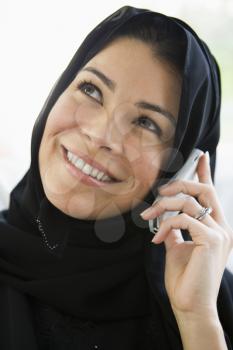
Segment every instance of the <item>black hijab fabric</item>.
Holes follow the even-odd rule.
[[[183,85],[179,114],[173,149],[166,171],[162,174],[161,182],[169,178],[179,169],[194,147],[210,151],[212,177],[214,177],[217,144],[219,140],[219,120],[221,93],[219,69],[207,46],[203,43],[188,25],[177,19],[150,11],[129,6],[124,6],[101,22],[85,39],[64,71],[54,85],[34,125],[31,143],[31,163],[29,169],[22,179],[11,192],[9,208],[1,212],[0,227],[0,281],[24,293],[37,298],[61,311],[84,320],[103,321],[120,320],[146,316],[153,312],[155,327],[160,335],[159,345],[163,344],[163,349],[181,349],[181,342],[177,325],[164,287],[164,274],[165,252],[164,245],[151,244],[152,235],[149,231],[148,224],[140,218],[139,213],[153,202],[158,182],[148,193],[143,202],[127,212],[108,219],[98,220],[80,220],[69,217],[53,206],[46,198],[40,178],[38,166],[38,151],[48,115],[60,95],[68,86],[74,78],[78,70],[88,62],[123,24],[130,20],[146,16],[153,18],[160,17],[175,24],[181,28],[185,36],[187,45],[184,70]],[[232,304],[227,282],[221,286],[220,293],[222,297],[218,300],[220,308],[227,303],[227,297]],[[231,312],[224,320],[228,335],[233,345],[233,316]]]

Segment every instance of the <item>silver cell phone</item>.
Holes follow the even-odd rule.
[[[198,181],[198,177],[196,171],[197,166],[199,158],[204,152],[197,148],[193,149],[193,150],[188,158],[182,167],[168,182],[169,183],[173,180],[177,179],[188,180],[192,180],[196,182]],[[149,220],[149,227],[150,231],[154,234],[158,231],[161,221],[165,219],[166,218],[173,216],[178,215],[179,211],[166,211],[164,214],[156,218],[152,219]],[[183,193],[179,193],[176,197],[180,197],[185,195]],[[158,195],[155,200],[159,200],[163,196],[159,195]]]

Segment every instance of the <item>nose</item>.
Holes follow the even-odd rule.
[[[118,154],[122,153],[122,147],[120,138],[115,134],[118,133],[114,129],[110,123],[106,126],[103,126],[104,123],[100,123],[98,122],[93,125],[83,125],[80,129],[81,132],[86,138],[90,143],[95,144],[96,147],[100,148],[104,148],[112,152],[113,153]]]
[[[100,148],[104,148],[110,151],[114,154],[120,154],[123,152],[123,148],[124,136],[121,129],[119,127],[120,119],[116,115],[116,110],[114,110],[109,114],[106,109],[102,109],[101,111],[99,110],[93,114],[93,111],[90,116],[83,118],[79,118],[79,129],[83,136],[84,135],[86,139],[96,147]]]

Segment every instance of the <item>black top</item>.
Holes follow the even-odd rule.
[[[71,350],[75,349],[84,350],[133,350],[156,350],[156,332],[152,332],[152,320],[150,316],[146,317],[133,318],[128,320],[108,322],[102,322],[82,321],[75,317],[64,314],[46,304],[40,303],[38,300],[30,298],[30,303],[32,307],[34,320],[34,324],[36,331],[36,337],[38,345],[38,350]]]
[[[38,350],[110,350],[151,350],[162,349],[162,325],[158,323],[159,315],[152,319],[152,314],[142,317],[135,317],[130,319],[110,322],[101,322],[85,321],[64,313],[43,303],[36,298],[30,296],[27,299],[31,308],[33,317],[33,322]],[[220,289],[217,303],[220,320],[222,324],[226,343],[229,350],[233,350],[233,338],[232,329],[233,325],[227,326],[231,318],[233,320],[232,308],[233,306],[233,274],[226,268]],[[228,297],[229,305],[221,300],[227,300]],[[183,349],[181,343],[179,349]]]
[[[72,316],[63,313],[50,306],[40,302],[39,300],[22,293],[15,289],[5,285],[0,285],[0,350],[7,350],[78,350],[101,350],[105,349],[118,350],[153,350],[160,349],[179,350],[183,349],[181,341],[177,341],[177,332],[172,315],[166,312],[166,319],[159,314],[140,318],[135,317],[127,320],[100,322],[84,321]],[[228,350],[233,350],[233,275],[227,268],[224,273],[219,292],[217,305],[219,316],[223,329]],[[169,337],[164,335],[169,328]],[[159,313],[159,307],[157,307],[155,312]],[[164,301],[160,305],[164,307]]]

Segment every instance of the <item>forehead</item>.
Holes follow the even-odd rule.
[[[135,88],[143,86],[143,89],[151,88],[157,86],[163,82],[175,84],[181,79],[167,62],[154,55],[151,46],[137,39],[131,38],[119,38],[109,44],[92,58],[84,67],[91,66],[98,68],[106,74],[106,75],[111,77],[119,83],[130,84]]]
[[[108,65],[109,70],[119,69],[125,69],[130,70],[130,68],[134,69],[140,67],[142,71],[142,69],[147,66],[144,63],[146,59],[147,65],[150,61],[150,67],[154,62],[151,47],[139,40],[130,38],[119,38],[110,43],[93,57],[88,63],[94,63],[100,65],[105,65],[106,69]]]

